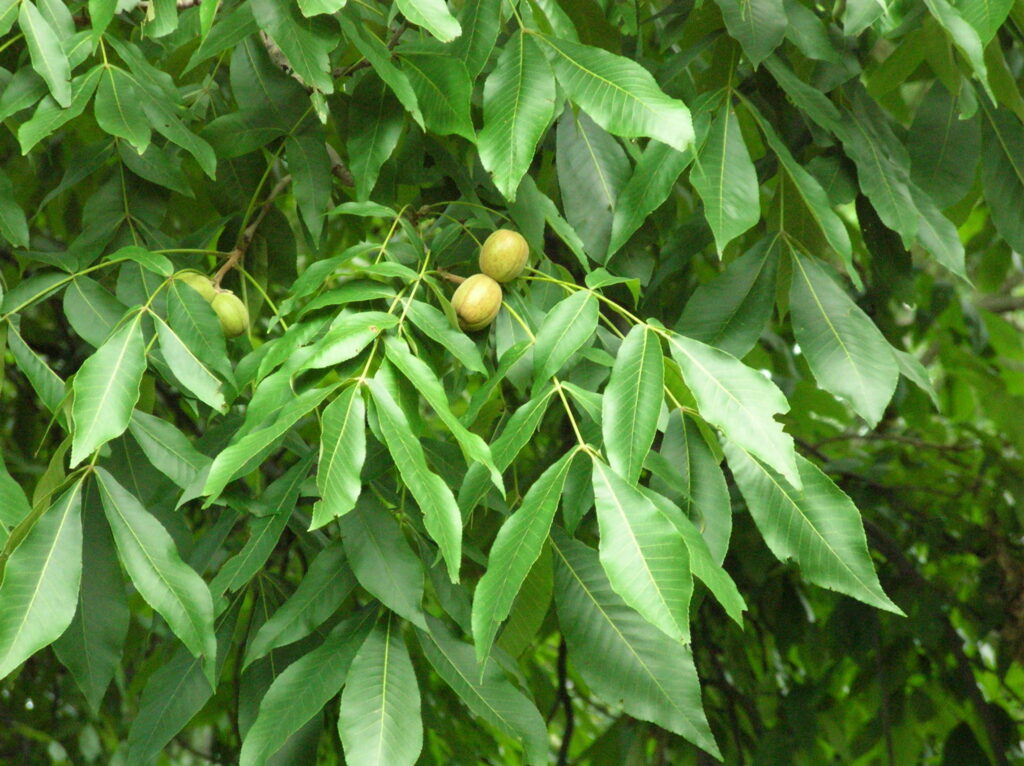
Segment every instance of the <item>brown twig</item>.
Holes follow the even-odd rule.
[[[217,271],[212,279],[215,288],[219,289],[223,278],[226,274],[240,263],[251,243],[257,229],[269,211],[275,199],[285,190],[292,180],[291,175],[285,175],[276,184],[262,205],[258,214],[242,233],[236,245],[222,266]]]
[[[326,149],[331,162],[331,172],[336,177],[345,185],[355,187],[355,182],[354,177],[337,152],[330,144],[326,144]]]
[[[570,747],[575,724],[573,705],[568,686],[567,655],[567,646],[563,636],[559,644],[557,663],[558,682],[558,695],[557,700],[561,701],[565,716],[565,727],[556,762],[557,766],[566,766],[568,762]]]
[[[452,273],[442,269],[438,269],[434,271],[441,278],[456,284],[460,284],[466,281],[466,278]]]

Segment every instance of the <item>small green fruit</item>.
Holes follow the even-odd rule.
[[[479,259],[480,270],[498,282],[505,283],[517,278],[522,272],[527,262],[529,251],[528,244],[522,235],[517,232],[506,229],[498,229],[488,236],[482,247]]]
[[[452,297],[452,305],[458,315],[460,327],[467,331],[475,331],[487,327],[494,319],[501,307],[502,299],[502,288],[496,281],[486,274],[475,274],[459,285]]]
[[[230,291],[221,291],[216,294],[210,304],[217,315],[223,332],[228,337],[235,337],[244,333],[249,327],[249,314],[243,302]]]
[[[216,294],[216,289],[210,279],[206,276],[196,271],[189,270],[180,272],[175,275],[176,279],[188,285],[202,296],[207,302],[211,302]]]

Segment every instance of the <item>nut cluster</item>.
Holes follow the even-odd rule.
[[[242,334],[249,328],[249,314],[243,302],[231,291],[222,289],[215,285],[207,276],[196,271],[189,270],[176,273],[175,279],[183,282],[200,294],[210,305],[218,317],[222,331],[226,337],[235,337]]]
[[[506,229],[498,229],[488,236],[481,249],[479,260],[480,273],[474,274],[459,285],[452,298],[452,304],[458,316],[460,327],[468,332],[486,328],[494,320],[502,304],[502,289],[500,283],[506,283],[518,277],[526,266],[529,250],[528,244],[520,233]]]

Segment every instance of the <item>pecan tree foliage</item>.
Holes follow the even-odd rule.
[[[853,0],[828,6],[797,0],[644,1],[236,0],[5,0],[0,6],[3,437],[0,479],[0,752],[35,763],[613,764],[667,763],[1007,763],[1019,755],[1024,617],[1020,514],[1024,436],[1019,252],[1024,252],[1024,5],[1003,0]],[[522,232],[531,248],[527,272],[503,286],[504,305],[486,330],[462,333],[450,304],[454,283],[476,272],[480,243],[499,226]],[[201,272],[245,303],[226,339],[214,310],[182,270]]]

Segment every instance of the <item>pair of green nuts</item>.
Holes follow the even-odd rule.
[[[501,285],[520,276],[527,263],[529,248],[525,238],[517,232],[507,229],[498,229],[488,236],[481,249],[479,260],[480,273],[472,275],[459,285],[452,297],[452,305],[458,317],[462,330],[473,331],[484,329],[491,324],[501,307],[503,295]]]
[[[189,270],[177,273],[174,278],[188,285],[202,296],[211,306],[218,318],[222,330],[225,336],[230,338],[243,334],[249,328],[249,315],[245,305],[232,291],[219,289],[205,274]]]

